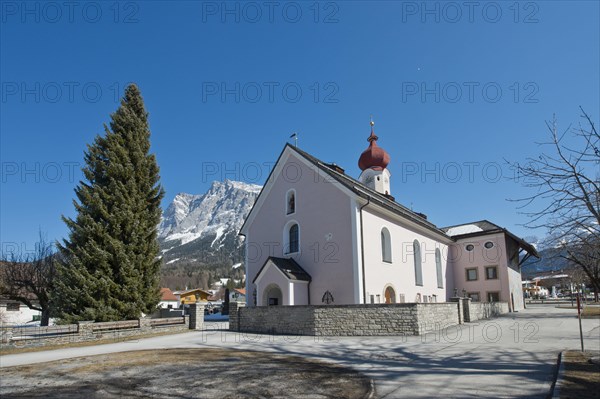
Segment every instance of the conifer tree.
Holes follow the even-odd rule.
[[[82,168],[85,179],[75,189],[77,199],[73,201],[77,214],[75,220],[62,216],[69,229],[69,237],[58,245],[62,260],[57,267],[58,280],[53,295],[53,309],[60,320],[67,323],[82,320],[109,321],[139,318],[142,313],[152,313],[159,301],[159,275],[160,265],[157,229],[161,214],[160,203],[164,193],[159,183],[159,169],[154,155],[150,153],[150,134],[146,112],[141,94],[137,86],[132,84],[127,87],[118,109],[111,117],[110,127],[104,126],[105,134],[96,136],[93,144],[88,146],[84,157],[86,165]]]

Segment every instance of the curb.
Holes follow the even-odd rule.
[[[560,389],[562,385],[562,382],[564,378],[564,363],[562,360],[563,352],[561,351],[558,356],[557,363],[557,371],[555,374],[555,378],[553,383],[551,387],[549,398],[554,399],[560,399]]]
[[[375,384],[373,379],[370,379],[369,390],[368,395],[367,393],[366,399],[373,399],[375,396]]]

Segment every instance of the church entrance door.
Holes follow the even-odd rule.
[[[393,288],[389,286],[388,286],[385,291],[385,303],[388,304],[392,303],[396,303],[395,296],[395,292]]]

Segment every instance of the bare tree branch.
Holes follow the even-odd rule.
[[[35,253],[31,255],[9,253],[9,259],[0,260],[0,295],[21,303],[34,310],[42,312],[41,321],[42,326],[48,325],[50,313],[50,294],[53,287],[55,275],[55,255],[52,249],[52,245],[48,244],[40,231]]]
[[[587,275],[597,295],[600,289],[600,137],[590,116],[580,107],[582,122],[576,128],[570,126],[559,134],[555,117],[546,123],[550,136],[550,141],[539,144],[543,152],[536,157],[528,157],[524,165],[509,162],[510,166],[516,170],[525,187],[530,188],[536,192],[526,197],[513,200],[529,219],[525,226],[532,228],[546,228],[549,238],[547,244],[563,248],[569,262],[578,267]],[[571,137],[571,143],[565,143]]]

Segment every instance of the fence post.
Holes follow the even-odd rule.
[[[198,302],[190,304],[189,311],[190,315],[189,320],[189,329],[195,330],[199,330],[203,329],[204,319],[204,315],[205,303]]]
[[[242,307],[245,307],[245,303],[239,302],[229,302],[229,330],[232,331],[240,332],[241,327],[240,324],[240,312]]]
[[[83,339],[92,338],[93,336],[93,327],[94,321],[79,321],[77,322],[78,326],[78,335],[80,339],[83,338]]]
[[[469,322],[473,321],[471,315],[471,303],[472,299],[468,297],[464,298],[460,298],[463,305],[464,313],[464,318],[465,322]]]
[[[0,331],[1,336],[0,337],[0,342],[1,346],[7,345],[11,342],[13,335],[13,328],[11,327],[3,327]]]
[[[465,312],[463,308],[463,303],[460,297],[454,297],[450,298],[451,303],[452,302],[456,302],[458,307],[458,320],[459,324],[464,324],[465,320]]]
[[[140,318],[139,319],[139,327],[141,331],[141,332],[145,332],[151,330],[151,328],[150,317],[142,317]]]

